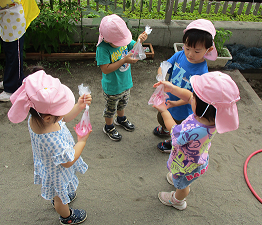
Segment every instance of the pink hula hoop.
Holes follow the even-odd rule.
[[[256,154],[260,152],[262,152],[262,149],[261,149],[259,150],[258,150],[249,155],[249,156],[246,160],[244,166],[244,176],[247,184],[249,188],[253,194],[260,202],[261,204],[262,202],[262,200],[255,191],[251,185],[248,178],[247,173],[247,166],[250,159],[252,157]]]

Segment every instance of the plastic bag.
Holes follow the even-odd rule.
[[[162,84],[158,86],[152,95],[148,102],[148,104],[152,104],[157,106],[166,101],[166,100],[169,96],[164,92],[164,85]],[[162,72],[161,76],[157,75],[156,78],[159,81],[164,81],[167,73],[170,67],[171,69],[172,65],[172,64],[166,61],[163,61],[160,66],[161,68],[161,72]]]
[[[170,67],[171,69],[172,65],[172,64],[166,61],[162,61],[160,65],[162,74],[158,74],[156,77],[157,80],[160,81],[165,81],[167,73]]]
[[[81,136],[85,136],[92,128],[90,121],[89,111],[89,107],[90,106],[86,105],[86,108],[83,114],[80,122],[75,126],[75,130],[78,135]],[[88,86],[84,87],[84,85],[82,84],[80,85],[78,85],[79,91],[79,95],[82,96],[84,94],[91,94],[91,92]]]
[[[146,55],[143,47],[140,41],[140,39],[139,39],[135,46],[134,45],[133,49],[127,54],[132,53],[134,54],[131,56],[131,58],[136,59],[142,60],[146,58]]]
[[[132,57],[130,58],[142,60],[146,58],[145,50],[144,49],[140,41],[140,39],[139,39],[135,46],[133,48],[130,52],[127,53],[133,53]],[[148,35],[150,34],[152,30],[149,25],[146,25],[145,30],[145,31]]]
[[[149,25],[146,25],[145,30],[145,32],[149,35],[150,34],[152,30]]]
[[[164,92],[164,84],[163,86],[162,84],[158,86],[152,95],[149,101],[148,102],[149,105],[152,104],[157,106],[166,101],[166,100],[169,96]]]

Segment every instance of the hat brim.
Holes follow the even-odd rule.
[[[29,105],[26,99],[25,100],[26,93],[24,89],[24,85],[22,85],[18,90],[11,95],[10,99],[12,103],[12,105],[8,112],[8,116],[9,120],[13,123],[19,123],[26,119],[27,116],[30,108],[30,103]]]

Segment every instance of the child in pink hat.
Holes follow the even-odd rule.
[[[154,88],[163,83],[165,92],[169,92],[177,96],[192,106],[193,114],[189,115],[179,126],[175,121],[170,113],[167,109],[167,104],[163,103],[158,106],[154,106],[162,116],[166,127],[171,134],[172,149],[167,162],[167,167],[170,172],[167,175],[167,181],[176,187],[176,191],[168,192],[159,192],[158,198],[164,205],[171,206],[179,210],[183,210],[187,207],[186,198],[190,190],[189,185],[207,171],[209,159],[209,150],[211,145],[211,141],[216,133],[222,133],[232,131],[238,129],[239,123],[238,112],[236,102],[240,99],[239,90],[237,86],[230,76],[221,72],[217,71],[204,74],[200,76],[198,75],[191,77],[190,81],[194,92],[178,87],[167,81],[161,81],[155,84]]]
[[[217,56],[216,50],[214,44],[214,39],[216,32],[215,28],[211,21],[204,19],[199,19],[194,21],[193,21],[188,25],[184,31],[183,40],[184,45],[183,50],[176,53],[169,59],[166,61],[172,64],[172,67],[168,70],[169,76],[168,81],[172,82],[175,85],[188,90],[192,91],[192,87],[189,81],[193,75],[201,75],[208,72],[208,68],[205,59],[215,60]],[[171,93],[167,93],[170,97],[167,99],[168,109],[172,116],[178,124],[182,122],[188,115],[192,114],[192,110],[189,104],[187,104],[181,99],[176,96],[172,95]],[[165,125],[162,117],[160,113],[157,113],[157,118],[160,125],[154,128],[153,133],[158,136],[166,136],[171,137]],[[158,143],[157,147],[161,152],[166,153],[170,153],[171,149],[171,139]],[[162,74],[161,67],[158,68],[158,74]]]
[[[73,137],[65,124],[75,118],[86,106],[86,104],[90,105],[92,100],[91,95],[84,95],[79,98],[76,105],[74,95],[68,87],[62,84],[58,79],[46,74],[42,69],[24,79],[21,87],[11,95],[12,106],[8,113],[9,120],[14,123],[19,123],[26,119],[29,112],[28,127],[30,135],[34,161],[34,184],[42,184],[41,195],[45,200],[52,200],[53,206],[59,215],[61,224],[75,224],[83,222],[86,218],[86,211],[84,210],[69,208],[68,203],[72,202],[76,197],[76,190],[79,182],[75,172],[85,173],[88,167],[80,156],[86,144],[88,138],[91,131],[85,136],[78,136],[78,142],[75,144]]]
[[[103,94],[106,101],[105,108],[103,114],[106,123],[103,128],[103,132],[108,135],[109,138],[114,141],[120,141],[122,137],[115,128],[114,124],[122,126],[126,131],[134,131],[135,127],[125,116],[125,108],[127,105],[130,95],[130,90],[133,85],[131,73],[131,64],[135,63],[139,60],[131,58],[132,53],[128,54],[128,53],[136,43],[132,38],[132,35],[123,19],[116,15],[112,14],[103,18],[100,24],[99,31],[99,36],[96,53],[96,57],[97,65],[100,66],[102,73],[102,84]],[[138,39],[142,44],[147,38],[147,33],[145,32],[139,35]],[[112,119],[117,112],[117,118]]]

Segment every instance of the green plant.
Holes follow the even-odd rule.
[[[51,9],[49,4],[39,4],[40,12],[37,18],[33,20],[26,33],[26,38],[25,47],[26,49],[30,47],[30,43],[34,47],[35,51],[45,51],[49,53],[52,51],[56,52],[60,44],[64,44],[71,45],[74,41],[74,36],[76,32],[76,24],[80,17],[80,12],[77,3],[71,3],[71,7],[69,7],[68,3],[63,3],[62,7],[57,4],[55,5],[54,9]]]
[[[238,16],[238,10],[240,6],[240,2],[237,3],[233,15],[230,13],[231,9],[231,4],[228,5],[226,12],[226,14],[222,13],[223,9],[224,2],[222,0],[219,9],[217,13],[214,13],[216,6],[217,1],[209,1],[205,0],[205,1],[196,0],[195,3],[193,12],[191,12],[191,1],[188,1],[185,12],[182,12],[184,1],[179,1],[177,9],[172,15],[172,20],[194,20],[200,18],[204,18],[208,19],[212,21],[243,21],[258,22],[262,21],[261,11],[262,7],[261,5],[259,9],[257,15],[253,15],[253,13],[246,15],[245,13],[248,7],[248,3],[245,3],[243,7],[242,13]],[[158,0],[152,0],[152,7],[150,12],[148,7],[149,3],[149,0],[143,0],[146,7],[143,7],[142,18],[145,19],[161,19],[161,20],[165,19],[166,0],[161,1],[160,10],[157,10]],[[128,18],[133,19],[139,19],[140,15],[140,4],[135,4],[133,12],[129,6],[131,4],[127,4],[131,0],[126,0],[126,9],[124,13]],[[203,4],[201,13],[198,12],[199,7],[200,3]],[[211,3],[210,13],[206,14],[207,8]],[[255,6],[252,4],[250,11],[251,12],[253,11]],[[121,7],[122,1],[118,1],[118,5]]]
[[[70,74],[71,78],[75,79],[75,78],[71,72],[70,69],[71,68],[70,63],[69,61],[66,61],[64,62],[65,68],[58,68],[57,71],[61,70],[65,70]]]
[[[225,41],[229,40],[232,35],[232,32],[229,30],[225,30],[222,28],[216,30],[216,34],[214,40],[218,55],[218,56],[223,57],[228,56],[226,50],[224,49],[224,45]]]
[[[130,25],[130,20],[126,15],[122,8],[119,6],[122,6],[118,3],[119,7],[115,7],[113,2],[109,0],[95,0],[95,1],[99,6],[100,7],[98,11],[96,11],[94,5],[87,6],[85,7],[81,7],[81,21],[80,25],[81,33],[81,41],[83,45],[83,51],[86,51],[87,46],[84,43],[83,37],[84,37],[83,31],[83,27],[82,18],[93,18],[92,22],[93,28],[88,28],[91,29],[98,29],[97,26],[98,24],[98,27],[103,17],[109,15],[113,14],[117,14],[119,16],[124,20],[131,32],[134,39],[137,40],[138,36],[142,31],[141,27],[140,29],[141,11],[140,14],[139,19],[139,23],[137,28],[133,28],[131,24]],[[127,1],[126,8],[130,7],[130,3],[131,2]],[[107,10],[105,10],[100,6],[106,6]],[[140,0],[143,1],[145,0]]]
[[[74,42],[74,35],[80,35],[76,33],[76,23],[81,20],[81,41],[83,45],[82,52],[86,50],[84,43],[89,41],[83,39],[84,35],[83,30],[82,18],[93,18],[92,25],[94,25],[93,29],[98,29],[97,24],[98,26],[104,16],[114,13],[123,18],[132,33],[135,40],[142,31],[140,24],[141,19],[165,19],[165,12],[166,0],[163,0],[158,11],[157,10],[158,0],[153,0],[150,4],[150,0],[140,0],[133,5],[133,1],[129,0],[125,0],[125,11],[123,11],[123,0],[119,0],[115,1],[111,0],[98,0],[90,1],[87,7],[85,1],[69,1],[52,0],[53,4],[53,10],[48,3],[38,5],[41,11],[40,15],[33,21],[27,30],[25,42],[25,49],[31,48],[32,44],[35,51],[41,51],[43,50],[49,53],[52,51],[57,52],[59,44],[63,43],[69,45]],[[247,15],[244,13],[247,7],[245,2],[241,16],[237,14],[237,9],[240,3],[238,3],[235,11],[232,16],[229,12],[232,7],[228,6],[226,14],[222,14],[222,9],[221,5],[217,14],[213,13],[216,3],[204,0],[204,3],[202,13],[198,13],[198,11],[200,0],[195,0],[195,9],[193,13],[190,12],[191,8],[191,2],[187,3],[186,10],[183,14],[182,10],[183,2],[179,3],[177,10],[172,16],[172,20],[194,20],[200,18],[206,18],[212,21],[245,21],[262,22],[261,11],[262,6],[261,5],[256,16],[251,13]],[[130,19],[139,19],[138,27],[132,27],[130,23]],[[209,14],[205,13],[208,5],[211,5],[211,9]],[[140,12],[141,2],[143,6],[143,11]],[[151,11],[149,11],[149,6],[152,3]],[[252,5],[251,11],[255,8]]]

